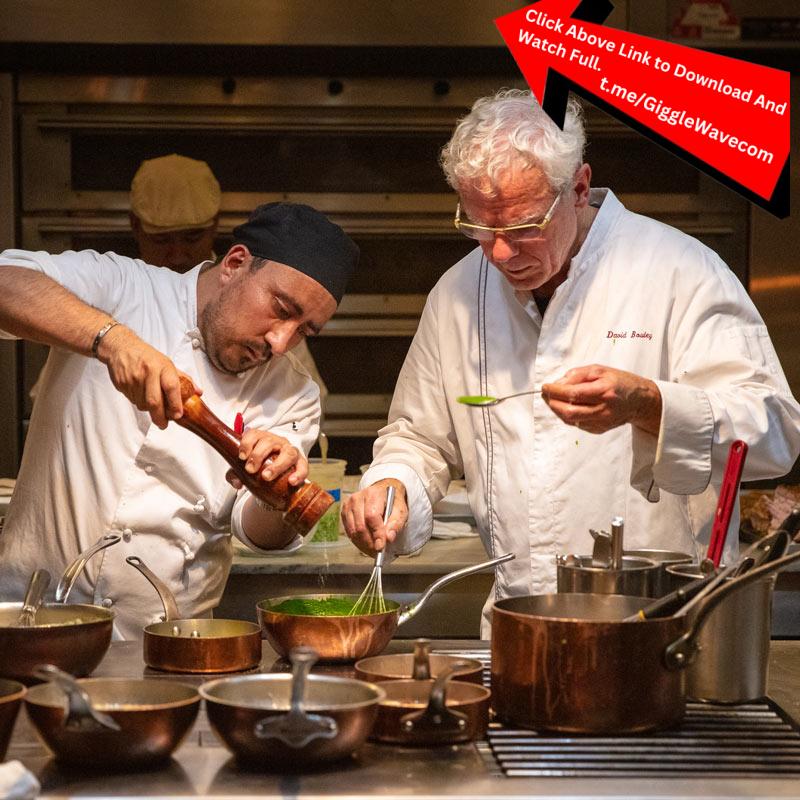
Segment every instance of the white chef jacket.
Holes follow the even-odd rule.
[[[225,479],[228,463],[198,436],[172,422],[163,431],[114,387],[102,362],[52,347],[41,377],[41,391],[34,408],[17,482],[0,539],[0,597],[20,601],[32,570],[42,566],[53,574],[51,593],[61,572],[80,552],[108,532],[121,534],[122,541],[91,558],[68,601],[97,603],[115,610],[115,634],[127,638],[141,637],[142,626],[161,620],[163,609],[154,588],[124,560],[130,555],[138,555],[174,594],[183,617],[209,616],[219,601],[231,566],[231,533],[255,550],[241,528],[241,510],[249,492],[236,492]],[[228,375],[214,368],[207,358],[197,321],[197,281],[201,265],[183,275],[111,253],[67,252],[57,256],[13,250],[0,254],[0,265],[16,265],[42,271],[86,302],[109,313],[167,356],[203,390],[203,402],[232,428],[236,412],[242,412],[246,426],[273,431],[306,453],[318,436],[319,390],[290,353],[239,375]],[[298,536],[287,549],[301,546]]]
[[[413,552],[426,542],[432,530],[432,506],[445,494],[449,481],[464,474],[470,503],[486,550],[494,557],[512,551],[516,558],[498,568],[493,598],[554,592],[557,553],[589,554],[593,548],[589,528],[609,530],[612,515],[624,517],[626,548],[664,547],[695,554],[707,546],[728,448],[737,437],[750,445],[743,476],[748,481],[786,474],[800,452],[800,409],[790,392],[762,319],[734,274],[715,253],[691,237],[654,220],[627,211],[610,190],[592,190],[591,203],[603,203],[579,252],[573,257],[567,279],[556,290],[542,318],[530,292],[517,292],[477,248],[448,271],[431,292],[396,387],[387,423],[375,444],[373,466],[361,480],[364,487],[390,475],[403,481],[408,491],[410,516],[394,547],[395,553]],[[591,364],[611,366],[655,380],[664,404],[658,437],[624,424],[599,436],[562,423],[539,394],[511,399],[493,408],[472,408],[456,403],[457,396],[468,394],[503,396],[535,388],[562,377],[568,369]],[[736,535],[730,535],[725,555],[735,553]],[[488,613],[481,633],[488,635]],[[738,513],[730,526],[738,530]]]

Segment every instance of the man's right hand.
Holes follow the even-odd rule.
[[[408,519],[408,511],[405,486],[398,480],[389,478],[379,481],[362,490],[356,492],[344,500],[342,510],[342,519],[346,533],[356,547],[368,555],[373,556],[395,540],[397,532],[403,529]],[[395,497],[391,515],[384,527],[383,518],[389,485],[395,486]]]
[[[131,401],[138,409],[149,413],[154,423],[160,428],[165,429],[169,421],[181,418],[183,411],[179,378],[180,373],[169,358],[142,340],[131,330],[120,324],[112,328],[102,339],[97,350],[97,357],[107,366],[113,385]]]

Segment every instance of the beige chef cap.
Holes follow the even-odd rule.
[[[185,229],[210,227],[219,211],[221,200],[220,186],[208,165],[204,162],[175,154],[143,161],[133,178],[130,196],[131,210],[139,219],[146,233],[163,233]]]

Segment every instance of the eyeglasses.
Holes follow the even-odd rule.
[[[460,216],[461,210],[458,202],[454,223],[456,229],[469,238],[481,241],[492,241],[497,234],[501,234],[511,241],[516,242],[530,241],[541,237],[544,230],[550,222],[562,193],[559,193],[540,222],[526,223],[502,227],[494,227],[479,225],[474,223],[462,221]]]

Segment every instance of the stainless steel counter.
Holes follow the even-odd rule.
[[[195,727],[167,767],[152,772],[120,775],[97,775],[71,774],[60,769],[37,742],[23,712],[17,724],[8,758],[18,758],[41,779],[44,798],[189,797],[237,798],[387,798],[507,798],[512,797],[557,798],[758,798],[799,797],[798,781],[780,777],[761,777],[757,779],[629,779],[505,778],[490,771],[475,745],[415,749],[366,744],[352,760],[329,767],[314,774],[276,775],[241,770],[210,731],[202,711]],[[800,718],[800,642],[774,642],[771,654],[770,694],[796,720]],[[138,643],[115,643],[95,674],[109,676],[139,676],[144,672]],[[264,672],[283,667],[266,644],[261,668]],[[474,646],[475,642],[437,642],[437,646],[456,648]],[[390,651],[406,649],[405,643],[393,641]],[[177,680],[202,681],[185,676],[175,676]]]

